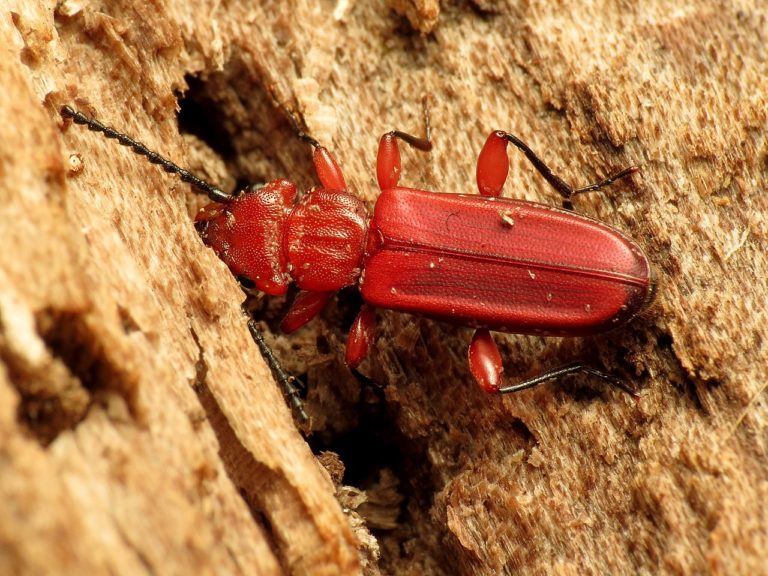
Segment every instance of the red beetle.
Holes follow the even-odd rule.
[[[593,185],[575,190],[554,174],[527,145],[512,135],[498,130],[490,134],[478,158],[477,179],[480,195],[449,194],[399,187],[400,165],[398,138],[422,150],[432,149],[430,142],[396,131],[381,136],[377,161],[377,175],[381,193],[370,218],[364,203],[348,192],[342,172],[329,152],[310,137],[302,136],[314,145],[313,161],[321,184],[296,201],[296,185],[286,180],[275,180],[262,187],[251,186],[238,195],[229,195],[204,182],[127,137],[65,106],[61,114],[117,140],[207,193],[215,202],[203,209],[196,219],[203,239],[237,275],[250,279],[260,291],[273,295],[284,295],[292,282],[301,290],[280,326],[291,333],[315,317],[338,289],[358,285],[365,303],[353,323],[347,343],[346,364],[354,370],[366,356],[374,335],[375,307],[398,310],[477,328],[469,347],[469,366],[476,380],[489,393],[504,393],[518,390],[580,370],[602,377],[630,392],[635,391],[617,379],[582,364],[570,364],[503,387],[501,356],[488,330],[535,335],[576,336],[595,334],[626,324],[650,303],[653,293],[650,263],[637,244],[621,232],[593,219],[550,206],[499,197],[509,170],[507,143],[518,146],[568,203],[573,194],[596,190],[637,171],[633,166]],[[251,331],[273,367],[277,365],[251,321]],[[304,416],[294,388],[288,390],[294,406]]]

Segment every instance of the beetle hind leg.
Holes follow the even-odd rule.
[[[510,384],[502,385],[503,363],[497,346],[487,329],[479,329],[474,333],[468,352],[470,369],[475,379],[484,391],[493,394],[506,394],[521,391],[561,377],[576,373],[582,373],[597,377],[611,385],[615,386],[636,397],[639,393],[634,388],[619,378],[578,362],[571,363],[548,370],[530,378]]]
[[[632,174],[640,170],[638,166],[631,166],[620,171],[601,181],[578,188],[573,187],[553,172],[551,168],[524,142],[514,135],[500,130],[496,130],[490,134],[479,156],[476,175],[478,187],[480,194],[486,196],[500,196],[509,171],[509,161],[507,155],[507,145],[511,144],[521,150],[536,169],[559,194],[563,199],[563,206],[568,209],[572,209],[571,198],[577,194],[596,191]]]
[[[552,380],[556,380],[567,375],[577,373],[582,373],[594,376],[599,378],[611,385],[617,387],[635,397],[639,396],[638,391],[621,379],[614,376],[578,362],[574,362],[551,369],[541,373],[531,378],[499,388],[497,392],[501,394],[505,394],[520,391]]]

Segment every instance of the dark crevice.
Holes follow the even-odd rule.
[[[20,395],[20,401],[17,411],[17,418],[43,446],[49,445],[62,431],[75,428],[86,416],[91,404],[106,403],[115,392],[124,399],[132,415],[137,416],[136,385],[113,360],[88,321],[86,312],[46,309],[36,314],[36,328],[49,354],[48,359],[30,365],[28,358],[9,347],[0,347],[0,354]]]
[[[378,480],[382,469],[393,470],[399,478],[402,474],[402,455],[395,439],[397,431],[392,427],[389,419],[382,413],[377,414],[368,410],[360,415],[359,426],[347,432],[331,434],[321,432],[309,437],[308,441],[313,453],[332,452],[338,455],[345,467],[343,484],[365,490]]]
[[[655,348],[659,363],[668,368],[667,379],[674,384],[690,398],[697,411],[706,415],[711,415],[711,411],[706,402],[700,395],[700,391],[708,387],[717,387],[721,382],[715,379],[704,379],[689,375],[674,348],[674,337],[665,331],[657,335]]]
[[[686,377],[684,380],[685,389],[688,395],[692,400],[698,412],[708,415],[711,414],[702,400],[699,394],[699,389],[696,382],[691,378]]]
[[[275,102],[275,96],[262,77],[257,77],[249,65],[235,57],[219,71],[208,74],[204,77],[186,76],[188,89],[179,99],[179,125],[181,133],[193,134],[204,142],[224,160],[239,190],[252,183],[262,183],[279,178],[288,178],[296,182],[299,189],[304,191],[316,183],[312,172],[311,151],[305,142],[298,138],[289,120],[289,112]]]
[[[674,341],[672,335],[665,333],[661,333],[663,334],[659,334],[656,340],[658,349],[671,350]]]
[[[368,501],[355,509],[365,520],[370,531],[381,542],[395,542],[413,539],[415,535],[412,528],[414,509],[417,517],[432,506],[436,487],[440,484],[425,456],[428,442],[424,439],[405,437],[399,427],[398,404],[387,402],[384,389],[379,383],[366,378],[360,379],[360,395],[357,405],[349,418],[354,420],[354,424],[342,432],[327,430],[317,432],[307,440],[315,455],[330,452],[337,454],[344,467],[341,483],[358,489],[366,493]]]
[[[127,335],[134,332],[140,331],[140,327],[128,309],[123,307],[118,304],[118,312],[121,322],[123,330]]]
[[[194,76],[187,76],[186,81],[189,89],[179,103],[180,107],[178,115],[179,128],[181,133],[193,134],[203,141],[226,160],[232,159],[236,153],[232,143],[232,135],[225,130],[221,110],[206,96],[205,83]]]
[[[518,418],[512,418],[508,424],[508,429],[513,432],[515,438],[519,438],[522,443],[526,446],[526,451],[528,451],[537,444],[537,440],[535,436],[531,431],[524,421]]]
[[[190,328],[190,331],[198,351],[197,358],[195,364],[195,380],[193,383],[193,389],[198,396],[202,394],[206,388],[206,384],[208,371],[208,367],[204,357],[204,352],[196,332],[194,328]]]

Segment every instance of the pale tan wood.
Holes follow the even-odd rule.
[[[3,440],[9,451],[2,477],[5,507],[3,573],[333,573],[357,571],[357,544],[327,474],[314,459],[250,339],[238,307],[243,295],[212,253],[200,243],[185,207],[183,186],[123,149],[76,127],[63,133],[56,109],[66,102],[88,107],[182,162],[186,156],[175,126],[173,88],[183,86],[184,54],[179,22],[143,3],[120,16],[109,16],[87,6],[74,16],[52,18],[51,9],[21,2],[13,18],[4,10],[3,155],[3,291],[5,410]]]
[[[12,2],[0,19],[1,194],[0,309],[1,400],[0,573],[354,573],[360,571],[406,574],[764,573],[768,542],[766,286],[768,74],[764,44],[768,15],[762,3],[693,2],[674,9],[663,3],[480,3],[471,6],[422,2],[394,3],[410,20],[395,15],[385,2],[185,2],[173,7],[128,0],[120,4]],[[272,337],[288,369],[308,374],[315,439],[367,438],[375,426],[388,442],[346,457],[323,456],[334,482],[313,458],[248,335],[238,307],[244,296],[221,263],[200,243],[190,222],[197,200],[184,185],[126,151],[78,127],[65,127],[56,112],[65,103],[76,105],[219,183],[289,176],[305,189],[314,183],[307,146],[297,140],[273,98],[300,110],[311,134],[336,153],[351,189],[371,203],[377,195],[374,172],[377,137],[391,128],[420,132],[422,95],[429,94],[435,149],[429,155],[403,150],[403,185],[472,194],[475,158],[488,132],[498,127],[515,133],[540,152],[567,181],[583,184],[634,163],[643,172],[599,195],[577,199],[576,209],[620,227],[644,245],[659,274],[658,305],[632,326],[605,336],[573,341],[499,335],[510,377],[581,357],[624,375],[644,391],[639,402],[584,380],[568,380],[502,399],[486,397],[474,385],[464,362],[470,331],[387,312],[379,313],[379,341],[362,371],[387,387],[380,405],[343,369],[342,303],[293,338]],[[174,93],[186,92],[186,76],[198,78],[192,95],[230,142],[214,151],[195,137],[179,134]],[[513,153],[507,195],[549,203],[559,201],[521,155]],[[355,489],[334,490],[343,466],[369,470],[368,501]],[[380,530],[371,538],[359,519]]]

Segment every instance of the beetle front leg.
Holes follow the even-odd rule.
[[[314,148],[313,157],[313,162],[317,176],[323,187],[328,190],[335,190],[346,191],[347,187],[343,174],[337,162],[331,153],[315,139],[307,134],[299,128],[298,123],[291,113],[289,116],[299,137],[308,143]]]
[[[567,364],[541,373],[533,377],[506,386],[502,386],[503,363],[497,346],[487,329],[479,329],[475,333],[470,344],[468,353],[470,370],[478,384],[488,393],[495,394],[505,394],[520,391],[567,375],[581,372],[597,377],[612,385],[617,387],[634,396],[639,396],[636,390],[620,379],[580,363]]]
[[[308,143],[314,148],[313,161],[316,173],[323,187],[328,190],[335,190],[346,191],[347,187],[341,169],[331,153],[314,138],[306,132],[306,125],[298,112],[290,105],[279,98],[275,85],[271,84],[267,87],[271,95],[274,105],[282,109],[296,134],[300,139]]]
[[[294,378],[286,373],[279,361],[269,346],[264,339],[255,321],[251,318],[248,319],[248,328],[253,339],[259,348],[260,352],[270,368],[272,373],[282,390],[283,394],[295,417],[301,425],[309,423],[309,417],[304,407],[304,403],[297,388],[294,383]]]
[[[325,189],[332,190],[346,191],[347,187],[343,174],[338,164],[330,152],[316,141],[312,138],[311,142],[314,146],[313,161],[318,178]]]
[[[512,134],[498,130],[490,134],[478,158],[476,177],[480,194],[486,196],[500,196],[509,171],[509,161],[507,153],[507,145],[511,143],[522,151],[537,170],[563,198],[564,207],[571,208],[571,197],[577,194],[595,191],[607,186],[614,182],[638,171],[639,167],[631,166],[599,182],[579,188],[575,188],[556,175],[546,163],[529,147],[521,140]]]
[[[320,313],[334,294],[334,292],[319,292],[301,291],[296,297],[285,316],[281,322],[280,327],[284,333],[289,334],[297,330],[309,322]]]

